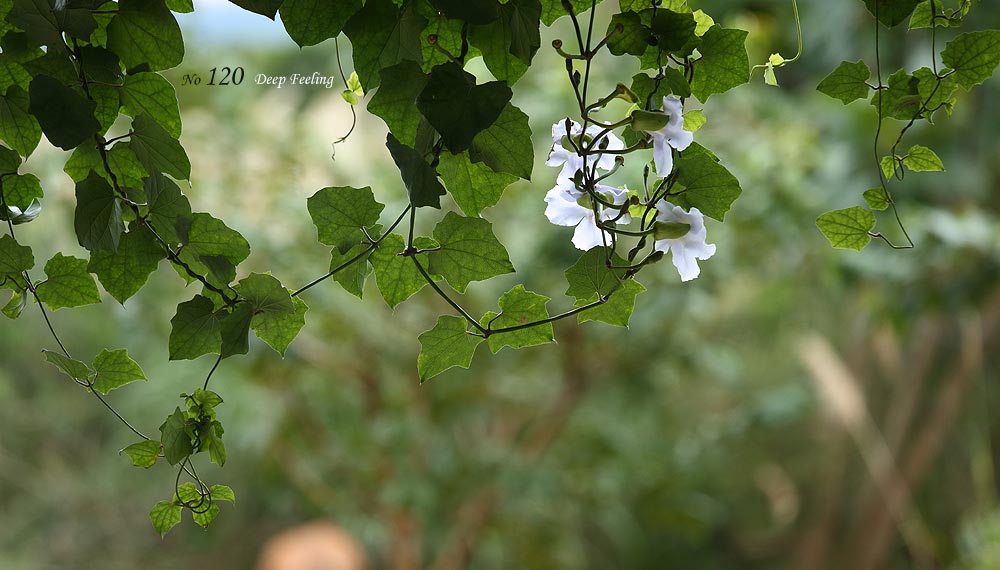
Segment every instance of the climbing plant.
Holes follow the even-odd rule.
[[[707,118],[697,104],[749,82],[758,68],[768,85],[778,85],[777,70],[803,57],[797,2],[790,11],[798,36],[798,52],[788,59],[777,53],[752,68],[745,44],[748,32],[723,26],[684,0],[621,0],[606,29],[595,24],[596,0],[230,0],[247,10],[282,21],[292,41],[302,46],[349,41],[354,71],[342,74],[344,101],[352,107],[367,96],[367,110],[384,120],[389,130],[385,145],[407,190],[407,205],[399,212],[386,212],[374,189],[331,186],[316,191],[304,205],[331,257],[326,272],[307,284],[291,288],[276,275],[239,271],[252,250],[248,240],[210,213],[196,211],[178,183],[198,184],[180,139],[183,124],[173,86],[159,73],[183,63],[185,48],[175,14],[195,10],[193,0],[0,0],[0,216],[8,229],[0,239],[0,286],[10,292],[2,314],[15,320],[33,303],[53,337],[43,356],[112,412],[139,440],[122,450],[138,468],[165,462],[175,469],[172,492],[149,512],[152,524],[162,536],[180,521],[186,509],[198,525],[210,525],[224,501],[235,502],[233,489],[199,477],[197,461],[225,464],[224,429],[215,412],[224,399],[209,386],[223,359],[248,353],[250,331],[282,356],[306,323],[308,290],[333,282],[360,299],[369,276],[390,308],[428,286],[453,309],[420,335],[416,369],[422,382],[454,366],[469,367],[477,352],[524,348],[554,341],[553,322],[564,318],[626,326],[644,286],[637,280],[644,271],[667,271],[667,256],[683,282],[694,280],[717,249],[709,243],[704,217],[722,222],[743,189],[718,156],[695,140]],[[869,96],[877,112],[875,144],[879,186],[863,193],[868,205],[822,214],[816,223],[834,246],[861,249],[874,237],[889,240],[875,230],[874,210],[890,209],[903,227],[888,185],[906,172],[944,169],[936,154],[923,146],[899,149],[909,127],[953,109],[957,88],[971,89],[991,76],[1000,59],[1000,31],[963,32],[946,44],[937,61],[937,27],[959,27],[970,11],[970,1],[866,0],[878,43],[882,27],[929,28],[933,53],[928,67],[884,76],[876,46],[874,84],[868,64],[845,62],[819,85],[819,90],[846,103]],[[512,103],[513,90],[542,48],[556,50],[566,65],[559,72],[572,87],[571,116],[554,118],[548,164],[556,183],[539,201],[552,224],[574,228],[565,245],[582,251],[566,271],[565,301],[516,285],[489,307],[469,307],[463,297],[470,284],[516,271],[483,211],[498,204],[507,185],[532,176],[533,155],[527,115]],[[50,311],[101,302],[98,285],[123,305],[155,275],[165,261],[196,293],[176,307],[167,341],[170,360],[213,358],[203,383],[168,406],[158,434],[144,435],[104,398],[110,391],[147,378],[125,348],[77,358],[69,353],[50,319]],[[58,222],[44,216],[45,194],[37,177],[19,170],[44,136],[54,146],[72,152],[63,169],[76,185],[73,230],[88,259],[57,253],[44,264],[40,279],[31,246],[18,241],[17,225]],[[622,78],[611,92],[596,92],[590,80],[595,58],[601,54],[638,60],[640,73]],[[565,17],[572,23],[572,36],[542,47],[539,29]],[[879,138],[885,118],[907,122],[884,158]],[[481,83],[465,66],[479,56],[495,80]],[[435,222],[430,235],[417,235],[417,219]],[[629,172],[643,184],[631,189],[616,181]]]

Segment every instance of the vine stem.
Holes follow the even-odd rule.
[[[462,307],[437,285],[428,273],[420,263],[415,255],[408,255],[427,283],[432,287],[439,296],[447,302],[463,317],[475,328],[484,335],[488,336],[491,333],[477,321]]]

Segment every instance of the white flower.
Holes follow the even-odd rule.
[[[564,165],[556,180],[563,181],[571,181],[577,171],[584,169],[583,157],[572,150],[573,146],[569,142],[564,143],[567,134],[566,127],[567,120],[563,119],[555,123],[552,127],[553,145],[545,164],[549,166]],[[615,163],[615,155],[599,153],[588,155],[587,168],[592,168],[596,159],[598,168],[607,171],[613,170]],[[610,131],[600,138],[607,141],[607,150],[624,150],[624,143]],[[574,121],[570,121],[571,125],[570,133],[578,148],[581,144],[579,135],[583,132],[582,126]],[[589,125],[586,130],[586,137],[593,139],[601,134],[604,128],[597,125]],[[601,143],[592,145],[594,149],[600,149]]]
[[[677,97],[672,95],[663,98],[663,112],[669,115],[667,124],[655,131],[648,131],[653,139],[654,147],[653,156],[657,175],[662,178],[668,176],[672,170],[673,162],[671,147],[680,151],[685,150],[693,141],[693,132],[684,129],[683,110],[681,100]]]
[[[548,205],[545,211],[546,217],[555,225],[576,227],[572,241],[576,248],[586,251],[594,247],[612,243],[610,233],[597,227],[594,209],[590,205],[590,198],[573,186],[571,182],[557,181],[557,185],[546,194],[545,201]],[[628,198],[628,190],[599,185],[594,189],[606,200],[615,204],[624,204]],[[618,211],[599,204],[597,209],[602,221],[612,220],[618,215]],[[616,223],[628,224],[631,220],[627,213],[617,220]]]
[[[685,212],[682,208],[661,200],[656,206],[659,213],[656,219],[659,222],[688,224],[690,228],[686,234],[680,237],[672,239],[659,239],[655,241],[654,248],[658,251],[671,253],[673,263],[680,275],[682,283],[699,277],[700,271],[697,260],[707,260],[716,253],[716,245],[706,243],[707,232],[704,223],[704,215],[696,208],[691,208],[689,212]]]

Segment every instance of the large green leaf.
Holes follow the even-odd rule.
[[[157,173],[145,179],[144,183],[149,211],[149,217],[147,222],[163,240],[173,247],[187,242],[193,215],[189,200],[181,192],[178,186],[164,175]]]
[[[371,266],[366,255],[346,266],[344,264],[371,249],[369,245],[360,243],[343,253],[336,249],[332,251],[330,266],[330,271],[338,271],[332,276],[345,290],[359,298],[363,298],[363,289],[368,276],[371,272]]]
[[[153,466],[158,458],[161,450],[161,442],[154,440],[145,440],[128,446],[122,450],[131,459],[133,466],[145,468],[147,469]]]
[[[599,296],[607,296],[618,287],[624,274],[624,270],[612,270],[608,268],[606,261],[606,253],[602,247],[595,247],[582,254],[575,264],[565,271],[565,276],[569,286],[565,294],[573,297],[582,304],[598,300]],[[613,256],[612,261],[615,265],[624,265],[623,260],[617,256]]]
[[[284,357],[288,346],[296,337],[305,324],[305,314],[309,307],[299,297],[292,298],[293,311],[280,313],[273,312],[265,314],[255,315],[251,323],[251,327],[257,336]]]
[[[285,0],[281,3],[280,10],[281,19],[288,34],[296,44],[303,47],[317,44],[325,40],[339,35],[349,18],[362,8],[363,0],[342,0],[334,3],[329,0]]]
[[[874,227],[876,222],[875,218],[871,211],[857,206],[850,208],[828,212],[820,216],[816,221],[818,227],[830,242],[833,247],[854,249],[860,251],[871,241],[871,231]]]
[[[464,21],[455,19],[448,19],[443,13],[429,19],[428,24],[421,33],[422,64],[421,68],[425,73],[429,73],[433,67],[451,61],[448,54],[455,55],[460,54],[462,48]],[[431,43],[431,36],[435,37]]]
[[[128,356],[127,350],[123,349],[111,351],[105,349],[94,358],[93,367],[97,374],[94,380],[93,389],[102,394],[106,394],[111,390],[115,389],[137,380],[147,380],[140,366]]]
[[[36,288],[37,297],[52,310],[67,307],[76,307],[100,302],[100,295],[93,277],[87,270],[87,261],[77,258],[57,253],[45,265],[46,280]]]
[[[151,174],[161,172],[165,173],[179,180],[185,180],[190,178],[191,164],[183,148],[177,139],[147,113],[142,113],[133,120],[129,145],[145,168]]]
[[[977,85],[982,83],[993,75],[995,69],[1000,62],[1000,30],[985,30],[981,31],[963,33],[948,42],[941,55],[944,64],[954,69],[954,74],[959,84],[968,90]]]
[[[498,302],[500,313],[489,312],[479,321],[482,326],[495,330],[522,325],[547,319],[549,315],[546,308],[549,298],[526,290],[523,285],[517,285],[501,297]],[[551,322],[514,331],[491,334],[488,338],[489,347],[495,354],[505,346],[509,346],[515,349],[543,344],[554,341],[553,328]]]
[[[0,98],[0,139],[23,156],[27,156],[32,153],[40,141],[42,130],[36,118],[29,112],[30,106],[29,95],[19,86],[14,85],[8,88],[5,95]]]
[[[695,207],[705,215],[721,221],[733,203],[742,193],[738,180],[723,166],[707,154],[701,153],[694,154],[686,153],[677,162],[675,167],[678,173],[677,182],[686,188],[682,193],[669,197],[670,201],[686,208]]]
[[[608,47],[612,54],[620,56],[626,54],[641,56],[649,46],[649,41],[652,31],[643,24],[638,13],[627,11],[613,15],[606,32],[609,38]],[[621,31],[615,30],[621,25]]]
[[[491,126],[498,118],[512,97],[510,86],[502,82],[494,82],[478,85],[474,76],[466,72],[457,63],[447,63],[436,67],[431,72],[429,81],[417,98],[417,106],[421,113],[441,136],[446,147],[453,152],[460,152],[468,148],[477,134]]]
[[[379,85],[379,70],[408,59],[419,63],[422,57],[420,39],[420,35],[426,24],[426,19],[417,13],[411,2],[404,8],[399,8],[390,0],[367,0],[364,7],[350,18],[343,30],[352,43],[355,68],[365,91],[369,91]]]
[[[345,252],[360,242],[364,236],[364,229],[377,223],[384,206],[376,201],[371,187],[358,188],[348,187],[328,187],[318,191],[307,200],[307,207],[318,233],[318,238],[321,243],[335,247],[341,252]]]
[[[148,230],[140,226],[134,226],[131,231],[122,235],[117,251],[105,250],[93,252],[87,269],[96,275],[106,291],[122,304],[140,290],[146,283],[150,274],[156,270],[160,261],[166,257],[164,250]]]
[[[50,0],[12,0],[7,20],[25,32],[37,44],[45,45],[52,49],[60,49],[65,43],[61,34],[65,33],[77,39],[87,40],[96,27],[96,22],[89,9],[79,7],[77,3],[64,4],[61,9],[57,11]]]
[[[172,138],[180,138],[182,127],[176,94],[173,87],[167,80],[157,73],[145,72],[127,76],[121,88],[121,96],[122,112],[136,119],[141,113],[146,113],[167,131]]]
[[[42,198],[43,194],[39,179],[34,174],[15,175],[5,176],[2,181],[2,188],[4,199],[7,205],[18,208],[23,211],[27,209],[34,200]]]
[[[481,218],[464,217],[449,211],[442,221],[436,225],[432,236],[440,243],[439,247],[429,253],[429,270],[444,277],[453,288],[460,292],[464,292],[470,282],[483,280],[515,271],[506,250],[493,233],[492,224]]]
[[[551,26],[554,21],[563,16],[567,16],[568,13],[563,6],[563,0],[541,0],[541,21],[547,26]],[[590,9],[594,0],[569,0],[573,13],[578,15]],[[649,7],[648,2],[644,7]],[[600,3],[601,0],[597,0],[596,3]],[[626,9],[623,5],[622,10]]]
[[[46,350],[42,350],[48,362],[54,365],[71,378],[83,382],[89,382],[94,373],[92,369],[83,362],[68,357],[61,353]]]
[[[277,279],[270,275],[253,273],[240,281],[236,288],[237,293],[243,298],[252,310],[253,318],[250,326],[258,336],[283,356],[287,347],[305,323],[304,317],[307,307],[301,300],[292,298],[289,292]]]
[[[150,72],[172,68],[180,64],[184,55],[184,47],[181,31],[173,14],[166,6],[162,0],[119,0],[117,13],[108,27],[108,48],[117,54],[128,70],[145,64]]]
[[[434,327],[418,336],[421,348],[417,364],[420,381],[425,381],[454,366],[468,368],[471,363],[476,347],[483,341],[483,337],[471,335],[466,332],[466,320],[460,317],[450,316],[441,316]]]
[[[18,244],[14,238],[7,233],[0,238],[0,275],[17,275],[34,267],[34,259],[31,247]]]
[[[382,118],[394,136],[404,144],[412,146],[416,144],[417,130],[421,119],[421,115],[415,104],[417,97],[429,80],[415,61],[405,60],[395,65],[381,70],[381,84],[367,106],[368,111]]]
[[[432,6],[449,18],[464,21],[470,24],[485,24],[500,18],[500,7],[495,0],[431,0]]]
[[[212,301],[206,297],[198,295],[191,300],[178,305],[176,314],[171,320],[171,331],[168,342],[170,360],[193,359],[206,354],[219,352],[222,341],[221,327]]]
[[[273,20],[279,9],[282,4],[283,0],[229,0],[234,4],[246,10],[263,15]]]
[[[494,206],[499,200],[506,187],[516,181],[517,177],[510,174],[496,172],[482,163],[472,163],[467,151],[459,154],[442,153],[437,170],[456,203],[466,215],[476,217],[486,208]]]
[[[691,84],[692,92],[700,101],[705,102],[711,95],[725,92],[749,81],[749,58],[745,46],[747,32],[739,29],[726,29],[715,24],[704,34],[698,48],[703,57],[697,62],[697,69]]]
[[[841,100],[845,105],[857,99],[867,98],[871,89],[867,83],[871,75],[870,67],[863,61],[854,62],[844,61],[817,86],[817,90],[829,96]]]
[[[866,6],[873,16],[877,14],[878,21],[888,27],[892,27],[901,23],[907,19],[914,10],[920,0],[863,0]]]
[[[250,255],[250,246],[244,237],[238,232],[228,227],[221,221],[206,213],[193,214],[187,241],[179,253],[179,258],[186,263],[196,272],[207,277],[209,281],[218,286],[228,285],[235,277],[235,267]]]
[[[598,321],[617,326],[627,327],[634,308],[636,296],[647,289],[633,279],[629,279],[622,282],[620,286],[612,292],[605,303],[584,311],[578,315],[578,322],[582,323],[591,320]],[[587,303],[578,301],[576,305],[583,305]]]
[[[531,131],[528,125],[528,117],[517,107],[508,103],[494,123],[489,127],[476,135],[469,150],[470,159],[473,163],[482,162],[497,172],[509,173],[524,179],[530,179],[534,159],[531,138]]]
[[[91,252],[108,250],[113,251],[117,250],[120,237],[124,230],[121,205],[113,190],[106,180],[93,172],[86,178],[76,184],[76,197],[77,203],[75,211],[74,225],[79,244]]]
[[[253,316],[252,306],[242,303],[233,308],[230,312],[222,311],[217,312],[221,334],[221,346],[219,354],[223,359],[230,356],[247,354],[249,350],[249,333]]]
[[[161,441],[165,458],[170,465],[175,465],[183,460],[194,451],[191,439],[187,427],[187,420],[178,406],[159,428],[161,435]]]
[[[181,506],[176,505],[169,501],[160,501],[154,505],[149,514],[152,525],[157,532],[162,538],[175,526],[180,523],[183,510]]]
[[[395,234],[388,234],[369,258],[374,271],[377,286],[387,304],[393,308],[423,288],[427,283],[411,259],[405,256],[400,255],[405,248],[405,243],[402,237]],[[420,243],[418,239],[416,245],[420,248]]]
[[[411,206],[419,208],[427,206],[440,209],[440,197],[447,193],[438,180],[436,173],[418,152],[409,146],[402,143],[389,133],[387,137],[386,145],[399,171],[407,191]]]
[[[36,118],[41,129],[52,144],[66,150],[73,149],[87,139],[93,137],[102,126],[94,116],[97,105],[57,79],[46,75],[38,75],[32,81],[29,88],[29,111]]]

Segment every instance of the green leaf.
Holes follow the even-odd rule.
[[[542,11],[541,12],[541,21],[547,26],[551,26],[554,21],[560,17],[569,15],[562,5],[562,0],[541,0]],[[592,0],[569,0],[573,9],[573,13],[578,15],[585,12],[591,8]],[[622,11],[627,10],[623,6]],[[643,7],[649,7],[647,1],[647,5]],[[595,3],[600,3],[600,0]]]
[[[924,146],[916,145],[909,149],[907,156],[903,160],[903,164],[912,171],[945,171],[943,163],[934,151]]]
[[[940,80],[930,68],[925,67],[917,70],[913,73],[913,77],[919,82],[917,88],[919,97],[926,111],[923,115],[932,122],[932,113],[940,108],[945,108],[950,115],[954,99],[954,94],[958,87],[958,81],[954,73]]]
[[[80,245],[90,251],[116,251],[124,228],[121,205],[107,181],[92,171],[88,178],[76,184],[76,193],[77,205],[75,211],[74,226]]]
[[[307,207],[314,224],[317,228],[319,242],[338,248],[339,252],[345,252],[360,242],[364,237],[363,229],[377,223],[384,206],[376,201],[370,187],[359,188],[347,187],[327,187],[317,192],[307,200]]]
[[[330,267],[331,272],[341,268],[333,275],[333,279],[339,283],[345,290],[359,298],[363,298],[363,290],[367,277],[371,272],[371,267],[368,260],[369,254],[364,256],[345,267],[340,267],[362,253],[369,251],[370,246],[366,244],[357,244],[346,252],[342,253],[336,249],[332,251]]]
[[[919,0],[864,0],[866,6],[868,10],[873,16],[877,14],[878,21],[887,27],[893,27],[904,21],[914,10]]]
[[[46,350],[43,350],[46,360],[58,368],[63,372],[72,378],[84,382],[89,382],[90,379],[94,372],[83,362],[67,357],[60,353]]]
[[[982,83],[993,75],[995,69],[1000,62],[1000,30],[986,30],[960,34],[947,43],[941,54],[942,61],[945,65],[954,69],[954,75],[960,85],[970,91],[974,86]]]
[[[128,70],[140,66],[148,66],[148,71],[158,71],[175,67],[183,61],[184,47],[181,31],[174,16],[162,0],[119,0],[117,13],[109,24],[107,32],[109,49],[118,55]]]
[[[517,285],[501,297],[498,303],[501,313],[488,312],[480,321],[481,325],[493,330],[522,325],[550,318],[546,306],[550,298],[526,290],[523,285]],[[488,343],[492,352],[496,353],[506,345],[515,349],[543,344],[555,341],[551,322],[545,324],[508,332],[490,334]]]
[[[87,99],[60,81],[46,75],[38,75],[32,81],[29,88],[29,111],[37,120],[41,129],[52,144],[64,150],[71,150],[97,133],[101,126],[95,117],[96,103]]]
[[[841,100],[845,105],[855,100],[869,97],[870,88],[866,82],[871,77],[871,70],[865,62],[860,60],[854,63],[845,60],[817,86],[817,90],[833,98]]]
[[[147,380],[140,366],[128,356],[127,350],[123,349],[111,351],[105,349],[93,360],[93,366],[97,373],[94,383],[93,389],[102,394],[106,394],[111,390],[115,389],[137,380]]]
[[[281,4],[280,9],[281,19],[287,32],[294,42],[302,47],[315,45],[327,39],[338,36],[349,18],[361,9],[363,0],[342,0],[338,2],[331,2],[327,0],[284,0]]]
[[[136,118],[143,113],[147,113],[151,118],[164,128],[169,135],[174,138],[181,137],[182,125],[176,96],[173,86],[158,73],[145,72],[127,76],[120,89],[122,110],[127,115]]]
[[[255,314],[251,327],[258,337],[283,356],[288,346],[294,339],[305,324],[305,314],[308,308],[305,302],[296,296],[292,299],[294,311],[287,313],[270,313],[265,316]]]
[[[217,286],[227,286],[235,277],[236,267],[250,255],[250,246],[244,237],[238,232],[228,227],[221,221],[206,213],[193,214],[187,242],[180,250],[178,257],[192,268],[196,273],[206,276],[209,282]]]
[[[25,291],[15,288],[12,292],[11,299],[0,309],[0,313],[10,319],[16,319],[20,316],[27,304],[28,300],[28,296]]]
[[[0,98],[0,139],[23,156],[27,156],[32,153],[40,141],[42,130],[37,120],[30,112],[30,102],[29,95],[19,86],[14,85],[8,88],[5,95]]]
[[[405,60],[395,65],[381,70],[381,84],[367,106],[368,111],[382,118],[394,136],[403,143],[412,146],[416,144],[417,129],[421,119],[421,115],[415,104],[416,98],[427,83],[428,79],[416,62]]]
[[[418,14],[411,3],[401,10],[390,0],[367,0],[363,8],[352,16],[344,27],[344,32],[352,42],[354,65],[365,91],[369,91],[378,86],[380,69],[392,66],[404,60],[422,61],[420,34],[426,25],[426,19]]]
[[[428,24],[421,33],[421,41],[422,59],[421,70],[428,74],[433,67],[450,61],[449,57],[438,48],[441,48],[451,54],[457,54],[461,52],[462,42],[462,31],[465,25],[464,20],[450,19],[443,14],[439,14],[435,17],[430,19]],[[431,35],[435,37],[434,44],[430,40]]]
[[[670,198],[670,202],[687,208],[696,207],[704,214],[722,222],[726,213],[742,192],[738,180],[728,170],[709,155],[700,153],[696,154],[685,153],[677,162],[675,168],[678,174],[677,181],[687,189]]]
[[[236,499],[233,490],[225,485],[217,484],[210,487],[210,496],[213,501],[227,501],[234,504]]]
[[[220,311],[215,314],[219,317],[219,323],[221,331],[221,345],[220,354],[223,359],[230,356],[247,354],[249,350],[249,334],[253,313],[252,307],[244,303],[236,306],[227,315],[225,311]]]
[[[651,30],[657,39],[656,47],[664,53],[672,53],[682,56],[687,56],[700,44],[699,38],[695,33],[697,25],[693,15],[688,11],[675,11],[668,9],[657,9],[651,21]]]
[[[705,33],[698,48],[703,57],[697,62],[697,70],[691,84],[692,92],[700,101],[705,102],[711,95],[721,93],[748,82],[750,77],[749,66],[749,59],[745,46],[747,31],[735,29],[726,29],[716,24]]]
[[[506,250],[493,233],[492,224],[481,218],[464,217],[449,211],[442,221],[436,225],[432,236],[441,244],[439,248],[429,252],[429,272],[442,275],[455,290],[463,293],[471,281],[479,281],[514,271]]]
[[[149,173],[163,172],[179,180],[186,180],[190,178],[191,164],[183,148],[175,137],[171,136],[159,123],[146,113],[142,113],[133,120],[129,146]]]
[[[441,153],[437,171],[456,203],[467,216],[478,217],[483,209],[497,204],[507,186],[516,181],[518,177],[508,174],[494,171],[482,163],[472,163],[467,151],[459,154]]]
[[[885,191],[882,187],[878,187],[867,190],[862,194],[869,207],[873,210],[879,210],[879,211],[887,209],[889,205],[889,198]]]
[[[486,24],[470,26],[469,41],[471,45],[480,50],[488,69],[498,79],[512,85],[526,72],[530,63],[540,44],[539,21],[541,7],[538,0],[512,0],[499,7],[499,18]]]
[[[230,0],[230,2],[248,11],[263,15],[274,20],[279,8],[282,4],[283,0]]]
[[[564,272],[569,286],[565,294],[574,298],[582,305],[596,300],[601,296],[606,296],[616,289],[624,274],[624,270],[612,270],[607,267],[606,260],[606,255],[602,247],[595,247],[582,254],[576,263]],[[616,265],[624,265],[623,260],[615,254],[611,261]]]
[[[629,54],[639,56],[643,54],[649,46],[649,40],[652,32],[648,27],[642,24],[640,17],[637,13],[627,11],[612,16],[606,33],[610,38],[607,44],[610,52],[618,56]],[[621,26],[623,31],[616,31],[616,26]]]
[[[146,440],[128,446],[122,451],[129,456],[134,466],[148,469],[154,465],[160,453],[161,445],[159,441],[151,440]]]
[[[194,11],[193,0],[166,0],[166,5],[171,11],[179,13],[189,13]]]
[[[417,151],[402,143],[390,133],[387,136],[386,145],[392,157],[400,172],[401,177],[407,190],[411,206],[419,208],[427,206],[436,208],[440,208],[440,196],[445,195],[446,191],[437,178],[437,174]]]
[[[874,228],[876,221],[871,211],[857,206],[850,208],[828,212],[820,216],[815,223],[830,242],[833,247],[854,249],[860,251],[871,241],[870,231]]]
[[[0,275],[7,275],[18,276],[23,272],[33,268],[34,264],[34,258],[30,247],[18,244],[15,239],[8,234],[4,234],[0,239]]]
[[[898,166],[898,161],[892,156],[883,156],[880,161],[880,166],[883,173],[886,178],[892,178],[896,174]]]
[[[715,23],[714,19],[700,9],[694,11],[693,14],[696,24],[695,34],[700,37],[704,35]]]
[[[493,170],[497,172],[509,173],[523,179],[530,179],[534,160],[531,139],[531,131],[528,125],[528,117],[517,107],[508,103],[492,125],[475,136],[469,151],[470,158],[473,163],[483,162]]]
[[[610,295],[605,303],[582,312],[578,316],[578,322],[582,323],[591,320],[598,321],[617,326],[627,327],[634,308],[636,296],[647,289],[633,279],[629,279],[622,282],[621,286]],[[578,301],[577,306],[587,304]]]
[[[22,161],[18,153],[0,144],[0,174],[16,173]]]
[[[97,25],[89,9],[76,7],[72,3],[57,11],[48,0],[13,0],[7,20],[25,32],[33,40],[52,49],[57,49],[63,45],[63,32],[78,39],[87,40]]]
[[[683,128],[688,131],[695,132],[701,128],[705,124],[707,120],[702,110],[699,109],[686,112],[683,115]]]
[[[441,136],[446,147],[455,154],[469,148],[475,136],[492,125],[498,118],[512,97],[512,91],[508,85],[499,81],[478,85],[474,76],[466,72],[456,63],[447,63],[433,68],[427,84],[417,97],[417,107],[421,113]]]
[[[920,117],[922,113],[923,101],[919,91],[919,79],[906,73],[902,68],[888,77],[887,89],[877,90],[872,98],[871,104],[878,109],[881,105],[881,112],[883,117],[889,117],[904,120],[909,120],[916,117]]]
[[[33,75],[27,71],[22,64],[18,62],[8,53],[0,53],[0,94],[8,93],[9,89],[16,86],[26,93]],[[4,23],[0,20],[0,27]]]
[[[57,253],[45,265],[46,280],[36,288],[37,295],[52,311],[65,307],[76,307],[100,302],[100,295],[93,277],[87,270],[87,261]]]
[[[122,73],[120,61],[117,55],[110,51],[101,47],[92,46],[81,46],[77,48],[78,60],[82,66],[84,73],[90,81],[112,84],[119,84],[122,79]]]
[[[194,449],[187,427],[187,421],[183,412],[178,406],[159,428],[165,458],[170,465],[177,464],[193,453]]]
[[[213,421],[210,427],[204,435],[208,443],[208,449],[210,456],[210,460],[220,466],[224,466],[227,456],[225,445],[222,439],[222,429],[221,424],[217,421]]]
[[[162,538],[175,526],[181,522],[182,507],[175,505],[169,501],[161,501],[156,503],[150,512],[150,519],[154,528]]]
[[[208,353],[217,353],[221,350],[222,338],[221,326],[212,301],[206,297],[197,294],[192,300],[178,304],[176,315],[171,320],[172,327],[168,342],[170,360],[193,359]]]
[[[466,21],[471,24],[485,24],[493,21],[500,17],[499,7],[494,0],[431,0],[431,5],[449,18]]]
[[[96,274],[105,290],[122,304],[140,290],[146,283],[150,274],[156,270],[160,261],[166,257],[165,252],[148,231],[141,227],[137,227],[122,236],[117,251],[106,250],[93,252],[88,267],[89,272]]]
[[[193,217],[192,211],[189,201],[181,192],[178,186],[162,174],[157,173],[145,179],[144,184],[149,212],[148,223],[162,239],[172,246],[187,242]]]
[[[423,382],[454,366],[466,368],[470,366],[476,347],[483,341],[483,337],[467,334],[465,318],[453,316],[441,316],[434,327],[418,336],[421,346],[421,351],[418,357],[417,365],[420,381]]]
[[[427,283],[411,259],[400,255],[406,246],[402,237],[395,234],[391,234],[386,236],[369,258],[375,273],[376,283],[383,297],[389,306],[393,308],[423,288]]]

